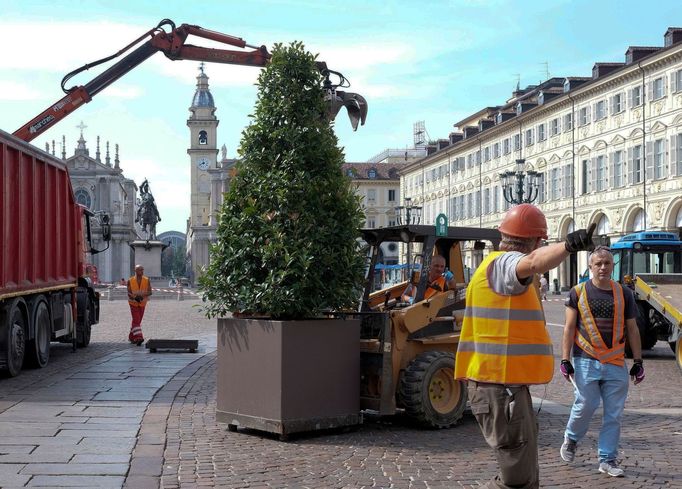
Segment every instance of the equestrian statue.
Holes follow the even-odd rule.
[[[139,222],[140,226],[147,236],[147,241],[152,240],[156,240],[156,224],[161,221],[159,213],[152,194],[150,190],[148,182],[146,178],[139,188],[140,192],[140,197],[138,200],[138,207],[135,222]]]

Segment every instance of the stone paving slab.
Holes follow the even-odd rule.
[[[32,477],[27,487],[41,487],[70,488],[75,487],[98,488],[106,489],[111,488],[121,488],[125,478],[121,476],[84,476],[62,475],[39,475]]]
[[[43,475],[125,475],[128,470],[128,463],[121,464],[105,463],[90,463],[86,464],[80,463],[36,463],[27,465],[21,470],[20,474]]]

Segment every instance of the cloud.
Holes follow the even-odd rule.
[[[0,100],[15,101],[39,100],[45,98],[44,94],[22,83],[7,81],[0,81]]]

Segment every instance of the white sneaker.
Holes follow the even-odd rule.
[[[563,460],[567,462],[574,462],[575,455],[577,448],[577,442],[569,438],[565,438],[565,440],[562,445],[560,449],[560,455]]]
[[[608,474],[609,476],[616,477],[624,477],[624,471],[618,466],[618,462],[614,460],[606,461],[600,463],[599,468],[599,472]]]

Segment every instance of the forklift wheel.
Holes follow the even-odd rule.
[[[422,426],[433,428],[445,428],[455,425],[462,415],[466,406],[467,397],[465,384],[454,379],[454,354],[450,352],[438,351],[432,351],[420,354],[409,364],[400,381],[399,392],[400,399],[406,410],[407,414]]]

